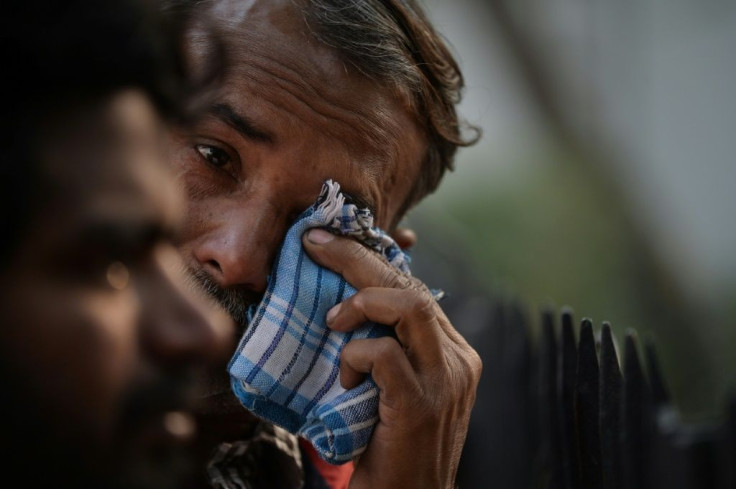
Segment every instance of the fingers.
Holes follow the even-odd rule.
[[[340,378],[342,386],[347,389],[355,387],[362,381],[366,374],[370,374],[379,388],[382,402],[388,405],[400,403],[403,398],[412,397],[419,391],[420,387],[412,367],[398,342],[394,339],[389,337],[353,340],[344,347],[341,355]]]
[[[379,422],[351,480],[351,489],[380,487],[425,488],[452,488],[468,425],[482,366],[479,356],[455,329],[427,288],[418,280],[397,270],[376,253],[352,239],[339,237],[322,230],[312,230],[303,237],[304,248],[315,262],[343,276],[358,291],[328,312],[327,323],[332,330],[351,331],[369,321],[394,327],[397,336],[352,340],[342,349],[340,373],[342,386],[348,389],[356,387],[369,373],[379,388]]]
[[[428,294],[417,290],[378,288],[371,287],[364,289],[331,309],[326,316],[328,326],[333,330],[345,332],[358,328],[368,321],[394,327],[400,344],[404,345],[407,355],[432,358],[440,341],[441,328],[437,314],[441,314],[433,298]]]
[[[321,229],[312,229],[304,235],[302,241],[310,256],[315,262],[334,271],[345,278],[349,283],[358,289],[369,287],[410,288],[418,286],[409,277],[390,265],[378,254],[353,239],[339,237]]]
[[[461,343],[465,341],[454,329],[424,284],[415,278],[404,274],[386,262],[379,254],[350,238],[339,237],[320,229],[313,229],[304,234],[303,243],[310,256],[315,262],[332,270],[341,275],[352,285],[361,291],[349,303],[343,312],[349,314],[338,324],[345,330],[362,325],[359,318],[397,327],[397,333],[402,345],[414,351],[423,346],[434,354],[439,346],[439,342],[430,345],[429,340],[436,339],[436,327],[441,328],[452,342]],[[421,336],[408,330],[420,327],[426,332],[421,345],[413,342],[413,338]],[[369,288],[382,288],[387,289],[380,294],[376,292],[362,293]],[[387,299],[386,303],[379,299]]]

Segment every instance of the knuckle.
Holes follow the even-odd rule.
[[[482,361],[476,352],[472,348],[457,350],[448,358],[446,376],[447,385],[453,385],[452,391],[454,392],[452,403],[473,405],[482,370]]]
[[[394,338],[388,337],[384,337],[376,339],[375,350],[376,360],[383,362],[388,362],[402,352],[401,346],[399,344]]]
[[[342,303],[346,306],[350,308],[360,312],[364,311],[365,307],[365,297],[363,291],[359,291],[351,297],[347,299]]]
[[[474,350],[472,350],[472,359],[473,371],[477,378],[479,379],[482,374],[483,368],[483,363],[482,359],[478,353]]]
[[[412,315],[423,320],[429,320],[435,317],[435,302],[433,298],[427,294],[416,290],[411,290],[407,295],[407,302],[409,305]]]
[[[357,341],[349,341],[343,346],[340,352],[340,360],[341,366],[345,362],[348,362],[344,359],[349,356],[353,353],[353,350],[357,348]]]
[[[483,368],[483,364],[482,360],[475,350],[471,349],[471,350],[467,356],[467,367],[469,372],[468,381],[469,385],[473,390],[478,385],[481,377]]]
[[[465,401],[469,408],[473,406],[475,400],[479,383],[480,377],[479,362],[471,361],[469,363],[471,367],[467,374],[461,390],[462,394],[461,396]]]
[[[345,301],[343,302],[347,305],[347,309],[351,310],[353,314],[360,315],[365,321],[370,307],[372,294],[370,289],[361,289]]]

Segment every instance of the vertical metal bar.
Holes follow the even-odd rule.
[[[445,299],[444,309],[454,323],[466,325],[477,325],[476,329],[468,331],[466,337],[484,361],[484,370],[479,383],[474,407],[471,414],[469,430],[458,469],[457,481],[460,486],[473,486],[487,478],[490,471],[500,484],[512,484],[516,482],[512,478],[511,471],[506,458],[513,456],[517,437],[513,430],[526,425],[526,420],[518,419],[516,412],[513,418],[506,418],[507,408],[507,394],[504,390],[504,373],[500,367],[500,361],[506,340],[504,336],[508,324],[506,300],[500,297],[495,300],[480,300],[466,297],[450,296]]]
[[[736,397],[729,399],[726,412],[727,416],[722,428],[721,437],[721,447],[718,462],[719,482],[718,489],[732,489],[736,488]]]
[[[659,488],[684,487],[692,487],[692,469],[695,455],[691,450],[688,439],[682,436],[682,427],[676,409],[670,403],[670,395],[660,368],[655,346],[649,337],[644,344],[644,350],[651,395],[651,417],[650,424],[652,431],[649,442],[648,469],[648,477],[653,489]],[[705,478],[700,481],[705,483]]]
[[[715,489],[717,482],[717,463],[718,445],[717,441],[718,433],[718,428],[713,424],[704,424],[700,426],[695,425],[691,426],[687,430],[689,436],[687,441],[690,470],[689,487],[701,489]]]
[[[728,421],[726,429],[727,432],[726,437],[727,438],[726,459],[729,469],[729,473],[726,479],[730,484],[729,488],[736,488],[736,396],[730,400]]]
[[[624,352],[624,380],[622,418],[623,454],[622,459],[623,463],[624,487],[628,489],[647,489],[646,473],[648,454],[647,440],[644,428],[646,420],[647,389],[646,382],[639,359],[637,335],[635,331],[630,330],[626,333]]]
[[[621,433],[620,411],[622,396],[622,377],[613,339],[610,323],[604,322],[602,328],[601,336],[600,387],[599,394],[600,410],[602,485],[603,489],[621,489],[622,482],[621,447],[620,449]]]
[[[543,312],[542,321],[542,331],[540,349],[540,375],[539,379],[540,413],[538,480],[541,486],[550,489],[562,489],[564,485],[561,462],[561,448],[559,432],[559,411],[557,395],[557,343],[555,335],[554,318],[552,311],[548,310]]]
[[[579,446],[581,479],[581,486],[587,489],[596,489],[602,487],[601,472],[601,451],[599,427],[599,372],[595,340],[591,321],[585,318],[582,322],[578,351],[578,361],[577,380],[575,388],[576,396],[575,406],[576,410]]]
[[[648,376],[651,389],[653,407],[657,408],[664,407],[670,404],[671,397],[663,376],[661,370],[655,345],[652,339],[648,338],[645,342],[645,352]]]
[[[568,489],[577,489],[580,485],[580,475],[575,408],[575,388],[578,366],[578,355],[575,336],[573,312],[567,308],[562,311],[561,318],[561,341],[559,366],[560,370],[560,388],[559,392],[561,409],[560,414],[561,431],[562,463],[565,485]]]
[[[503,461],[506,465],[506,472],[509,479],[509,486],[529,487],[531,483],[529,468],[533,462],[533,453],[532,434],[528,428],[533,425],[535,404],[531,398],[531,357],[527,318],[521,305],[514,303],[509,306],[505,323],[504,344],[500,367],[503,374],[502,390],[505,398],[503,402],[505,406],[504,416],[498,421],[503,424],[513,419],[513,424],[501,427],[506,440],[501,446],[507,450]]]

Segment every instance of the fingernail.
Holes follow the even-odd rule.
[[[340,308],[341,308],[341,304],[337,304],[337,305],[331,308],[328,312],[326,316],[326,320],[328,324],[331,324],[339,312]]]
[[[311,242],[317,244],[324,244],[333,240],[334,239],[334,235],[324,230],[320,229],[313,229],[309,231],[307,238]]]

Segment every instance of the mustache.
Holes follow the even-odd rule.
[[[221,286],[205,271],[201,269],[186,268],[186,274],[190,286],[211,299],[231,316],[241,330],[247,326],[248,320],[248,310],[253,306],[257,305],[262,300],[262,295],[237,287],[225,288]]]

